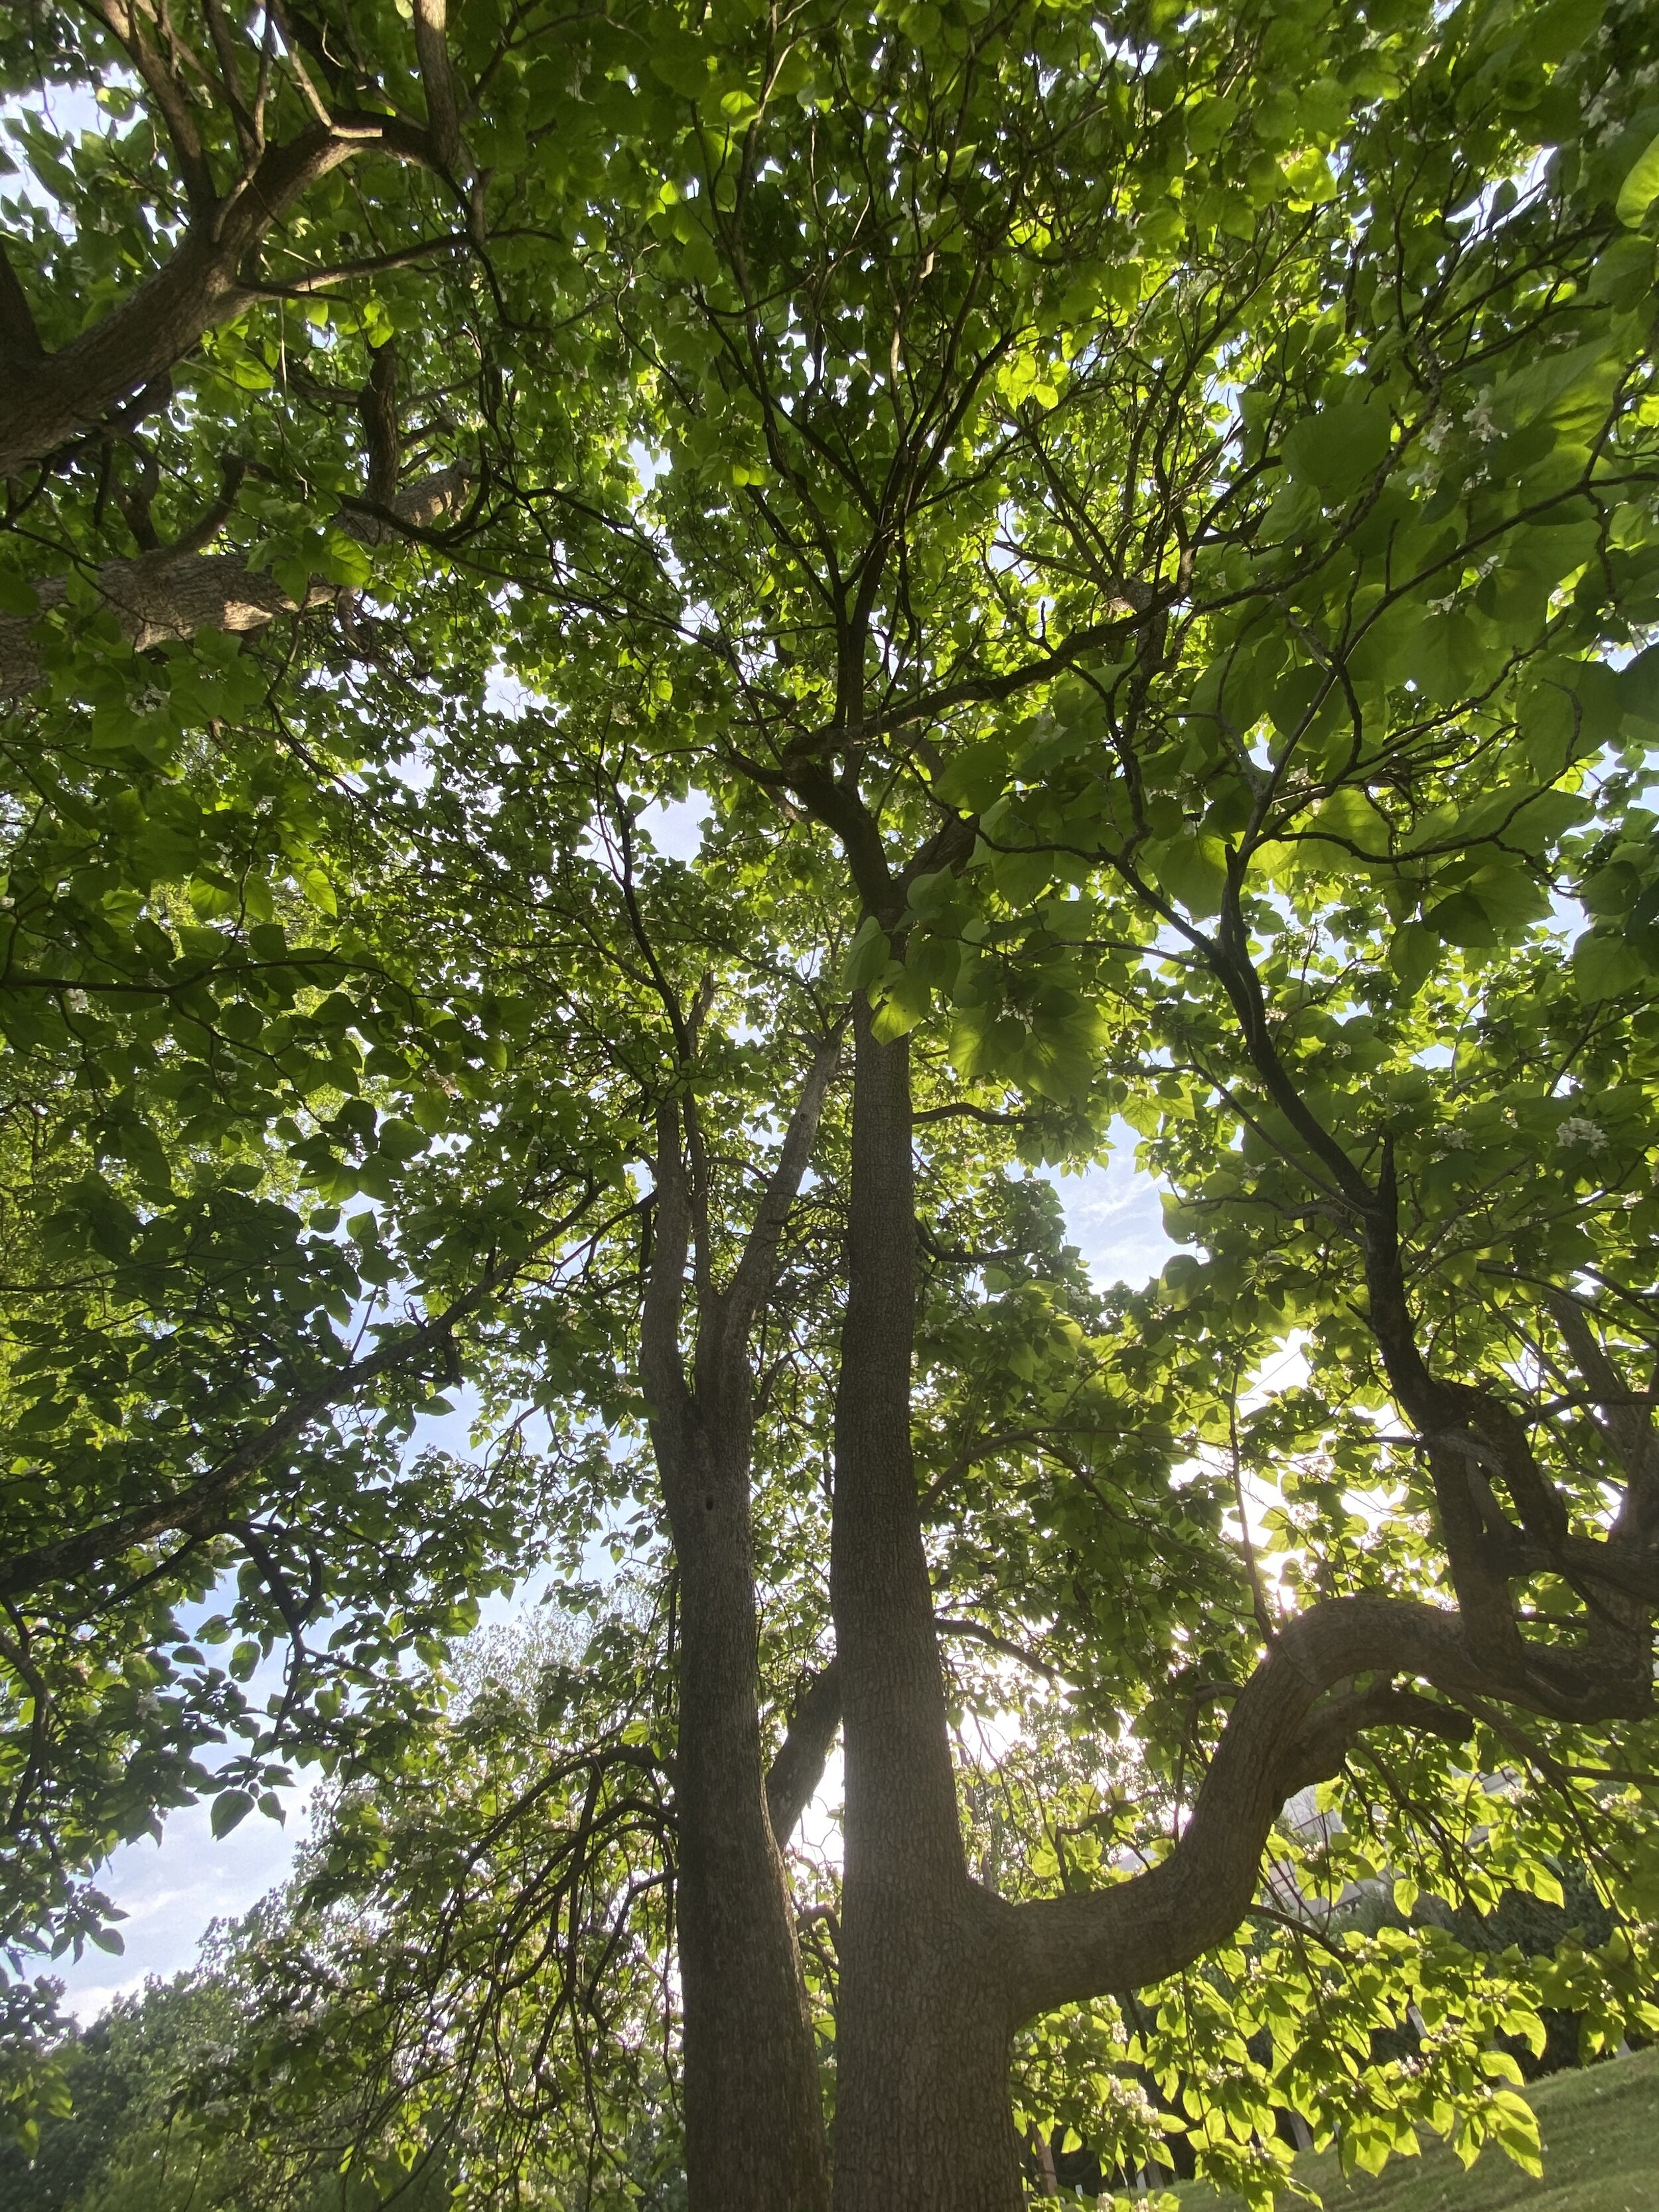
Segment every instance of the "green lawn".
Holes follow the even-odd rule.
[[[1539,2118],[1544,2150],[1543,2180],[1529,2179],[1495,2149],[1488,2150],[1467,2174],[1447,2148],[1437,2145],[1416,2159],[1391,2161],[1381,2177],[1342,2181],[1334,2152],[1305,2154],[1297,2161],[1297,2176],[1319,2192],[1334,2212],[1659,2212],[1659,2047],[1577,2071],[1556,2075],[1536,2084],[1529,2094]],[[1236,2212],[1237,2203],[1198,2183],[1179,2188],[1184,2212]]]

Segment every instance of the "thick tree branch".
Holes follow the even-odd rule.
[[[681,1343],[685,1272],[691,1237],[690,1194],[683,1155],[679,1111],[671,1102],[658,1109],[651,1252],[643,1302],[640,1357],[641,1378],[651,1412],[653,1431],[662,1424],[673,1441],[666,1453],[659,1437],[659,1456],[676,1463],[684,1449],[684,1428],[693,1410]]]
[[[45,358],[45,350],[22,288],[0,240],[0,373],[12,368],[30,369]]]
[[[896,924],[903,904],[903,890],[890,867],[876,821],[866,806],[853,779],[840,780],[817,763],[807,761],[792,769],[781,780],[795,793],[808,813],[831,830],[841,842],[856,887],[867,912],[890,929]]]
[[[338,586],[319,580],[310,584],[301,602],[267,572],[256,570],[239,554],[207,554],[196,550],[213,514],[222,524],[226,515],[216,507],[174,545],[133,559],[112,562],[93,573],[91,583],[137,650],[190,638],[204,629],[239,634],[262,629],[276,619],[337,599]],[[41,635],[39,616],[0,617],[0,703],[27,696],[42,680]],[[455,509],[466,495],[471,479],[452,468],[409,487],[392,501],[389,510],[399,525],[417,532]],[[388,523],[347,513],[340,526],[366,544],[381,544],[397,534]],[[64,603],[67,586],[55,578],[38,587],[41,614]]]
[[[371,148],[405,161],[429,162],[433,153],[426,135],[391,117],[353,115],[319,123],[287,143],[267,149],[241,189],[200,215],[166,262],[128,298],[76,340],[55,354],[22,360],[14,353],[0,387],[0,479],[44,460],[100,422],[125,397],[165,377],[211,329],[234,318],[254,295],[246,265],[272,228],[332,170]]]
[[[738,1267],[728,1286],[717,1300],[709,1348],[718,1372],[718,1386],[724,1396],[742,1377],[746,1389],[748,1339],[757,1314],[775,1285],[782,1235],[812,1152],[825,1098],[842,1058],[842,1030],[840,1027],[817,1048],[786,1132],[779,1158],[763,1192]]]
[[[1188,1823],[1167,1860],[1113,1888],[1005,1907],[1012,2017],[1016,2020],[1112,1990],[1139,1987],[1170,1975],[1232,1935],[1254,1900],[1265,1844],[1285,1801],[1297,1789],[1334,1774],[1361,1729],[1394,1723],[1456,1737],[1467,1732],[1458,1713],[1392,1686],[1395,1675],[1420,1678],[1453,1700],[1509,1702],[1552,1712],[1547,1687],[1529,1699],[1491,1677],[1473,1655],[1457,1613],[1401,1600],[1367,1595],[1328,1601],[1290,1622],[1237,1698]],[[1380,1678],[1371,1689],[1329,1699],[1328,1693],[1358,1674]],[[1605,1709],[1604,1717],[1646,1709],[1647,1697],[1631,1696]]]
[[[841,1722],[841,1680],[834,1660],[806,1686],[796,1704],[787,1734],[774,1759],[766,1780],[768,1809],[774,1837],[780,1850],[785,1850],[805,1810],[819,1785]]]
[[[1058,1670],[1028,1647],[979,1623],[967,1619],[937,1616],[934,1626],[942,1635],[959,1637],[975,1643],[1012,1660],[1053,1683],[1058,1678]]]
[[[83,0],[83,3],[123,49],[163,122],[173,147],[192,216],[198,221],[210,221],[216,207],[217,193],[189,93],[178,75],[158,52],[150,34],[155,13],[140,0]]]
[[[395,342],[389,341],[372,350],[370,374],[361,400],[361,417],[368,463],[365,487],[368,501],[377,507],[391,507],[395,498],[399,473],[401,444],[398,386],[398,358]]]
[[[1243,862],[1232,855],[1217,939],[1212,940],[1187,924],[1181,925],[1231,1000],[1250,1060],[1271,1098],[1332,1179],[1363,1243],[1369,1323],[1395,1396],[1419,1433],[1429,1462],[1449,1566],[1471,1650],[1512,1697],[1542,1695],[1561,1717],[1599,1714],[1646,1685],[1650,1669],[1650,1613],[1659,1599],[1659,1559],[1624,1509],[1605,1540],[1573,1534],[1565,1498],[1538,1462],[1526,1425],[1492,1389],[1435,1376],[1419,1346],[1399,1237],[1399,1201],[1392,1143],[1384,1138],[1375,1188],[1310,1106],[1277,1047],[1241,907]],[[1550,1569],[1564,1575],[1586,1599],[1586,1636],[1583,1649],[1540,1645],[1523,1637],[1510,1594],[1515,1580]],[[1499,1500],[1493,1480],[1507,1492],[1514,1518]]]
[[[1612,1531],[1614,1538],[1629,1537],[1645,1547],[1659,1534],[1659,1443],[1648,1405],[1636,1401],[1607,1355],[1581,1304],[1570,1295],[1557,1292],[1547,1300],[1574,1363],[1601,1408],[1607,1431],[1626,1478],[1626,1491]]]
[[[447,37],[447,0],[414,0],[414,36],[432,143],[440,165],[453,177],[462,167],[463,153],[459,126],[459,106]]]

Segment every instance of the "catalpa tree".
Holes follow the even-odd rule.
[[[1372,2164],[1429,2127],[1536,2157],[1498,2035],[1567,2003],[1594,2042],[1650,2026],[1652,1619],[1659,1588],[1650,1389],[1655,872],[1643,791],[1659,720],[1659,405],[1650,385],[1659,121],[1652,28],[1634,8],[936,9],[628,14],[306,9],[185,21],[134,3],[14,33],[6,66],[107,116],[76,137],[38,97],[9,290],[12,1178],[11,1928],[106,1936],[84,1880],[114,1840],[204,1788],[228,1822],[304,1756],[349,1778],[448,1757],[427,1679],[478,1596],[629,1506],[659,1589],[661,1630],[599,1728],[591,1695],[549,1706],[550,1765],[447,1870],[464,1926],[485,1863],[529,1882],[523,1942],[442,1954],[460,1980],[387,1974],[385,2005],[547,2002],[548,2035],[605,2049],[604,1968],[655,1947],[694,2205],[1009,2207],[1070,2134],[1142,2163],[1151,2126],[1123,2069],[1159,2084],[1204,2168],[1262,2200],[1282,2177],[1276,2111]],[[1396,1904],[1558,1893],[1563,1860],[1587,1861],[1623,1920],[1612,1946],[1499,1972],[1419,1917],[1370,1938],[1328,1923],[1349,1878],[1393,1876]],[[1188,1254],[1138,1297],[1088,1288],[1037,1171],[1097,1157],[1117,1114],[1140,1133]],[[386,1901],[433,1892],[429,1835],[349,1822],[327,1881]],[[443,1376],[478,1389],[489,1471],[399,1449]],[[840,1735],[843,1856],[811,1875],[790,1841]],[[519,1808],[565,1821],[548,1887],[501,1846]],[[695,860],[653,852],[652,801],[704,819]],[[1338,1814],[1310,1865],[1283,1808],[1311,1788]],[[285,1681],[262,1711],[240,1685],[282,1643]],[[1409,2062],[1376,2038],[1415,2014]]]

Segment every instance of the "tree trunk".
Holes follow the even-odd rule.
[[[828,2212],[829,2185],[815,2041],[801,1977],[793,1905],[769,1808],[758,1713],[759,1668],[750,1486],[754,1412],[747,1339],[755,1317],[775,1284],[783,1225],[808,1159],[840,1047],[836,1036],[819,1046],[734,1276],[722,1292],[708,1279],[707,1197],[686,1172],[680,1133],[695,1134],[689,1111],[666,1106],[659,1114],[654,1250],[647,1285],[641,1352],[653,1437],[680,1576],[679,1723],[677,1765],[678,1959],[682,1992],[685,2147],[690,2212]],[[778,1797],[783,1812],[811,1767],[811,1747],[833,1723],[833,1696],[827,1712],[809,1715]],[[681,1333],[686,1261],[696,1243],[695,1382],[688,1382]]]
[[[695,1412],[682,1449],[658,1450],[682,1583],[678,1799],[679,1845],[676,1899],[684,2017],[685,2146],[690,2212],[823,2212],[829,2198],[814,2039],[805,2003],[788,1887],[769,1816],[757,1699],[758,1662],[747,1457],[708,1435]]]
[[[844,2212],[1014,2212],[1022,2197],[1008,2087],[1009,2013],[1004,1946],[1007,1910],[969,1880],[961,1841],[945,1696],[910,1449],[910,1392],[915,1298],[913,1183],[908,1046],[875,1041],[866,1006],[857,1006],[848,1305],[838,1394],[831,1589],[842,1698],[846,1783],[845,1863],[837,2031],[835,2205]]]
[[[211,331],[242,313],[254,296],[248,282],[252,259],[272,228],[332,171],[372,148],[402,160],[429,164],[434,153],[427,134],[389,115],[343,114],[333,123],[312,125],[289,143],[267,147],[243,189],[203,210],[162,264],[92,326],[55,354],[41,351],[15,278],[7,286],[10,342],[0,383],[0,480],[45,461],[76,438],[93,429],[125,399],[167,377]]]
[[[1455,1582],[1482,1572],[1505,1617],[1490,1634],[1457,1610],[1370,1594],[1328,1600],[1285,1624],[1235,1702],[1180,1842],[1156,1868],[1103,1890],[1008,1905],[969,1880],[961,1844],[945,1702],[909,1443],[915,1230],[908,1047],[877,1041],[863,1000],[858,1000],[846,1312],[837,1396],[831,1587],[845,1744],[846,1802],[834,2188],[834,2212],[1013,2212],[1023,2197],[1007,2077],[1012,2027],[1058,2006],[1161,1980],[1231,1935],[1249,1911],[1274,1819],[1297,1789],[1334,1775],[1364,1731],[1387,1725],[1466,1741],[1473,1713],[1494,1704],[1569,1720],[1646,1715],[1653,1707],[1652,1615],[1658,1582],[1640,1538],[1658,1449],[1634,1429],[1619,1445],[1636,1503],[1625,1506],[1607,1539],[1575,1536],[1516,1419],[1488,1390],[1437,1383],[1417,1351],[1398,1264],[1391,1175],[1364,1199],[1372,1322],[1398,1398],[1427,1442],[1438,1488],[1459,1498],[1470,1489],[1468,1465],[1497,1464],[1518,1516],[1492,1540],[1442,1518]],[[1542,1562],[1571,1560],[1606,1589],[1581,1651],[1520,1638],[1511,1583]],[[841,786],[796,781],[807,805],[841,835],[867,908],[892,929],[900,902],[868,817]],[[1610,1373],[1597,1386],[1610,1401],[1626,1397]]]

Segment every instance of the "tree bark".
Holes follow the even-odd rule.
[[[779,1850],[786,1850],[795,1828],[822,1779],[841,1720],[840,1678],[836,1662],[833,1662],[805,1687],[794,1711],[785,1741],[775,1755],[767,1778],[767,1798],[771,1824]]]
[[[722,1293],[708,1280],[701,1199],[682,1159],[680,1112],[671,1107],[659,1117],[655,1237],[641,1352],[652,1433],[680,1576],[677,1910],[682,1993],[685,2149],[690,2212],[827,2212],[829,2188],[815,2041],[800,1972],[792,1899],[775,1831],[759,1726],[758,1649],[750,1484],[754,1409],[747,1341],[757,1310],[774,1283],[783,1222],[807,1161],[840,1044],[831,1040],[817,1054],[735,1276]],[[690,1382],[680,1341],[687,1254],[697,1244],[697,1311]],[[799,1756],[779,1778],[777,1819],[798,1813]],[[815,1708],[802,1740],[823,1735],[825,1715]]]
[[[696,1418],[682,1425],[653,1424],[680,1575],[680,1681],[677,1798],[678,1835],[677,1911],[684,2018],[685,2150],[690,2212],[823,2212],[828,2195],[815,2044],[803,1992],[788,1886],[769,1815],[757,1698],[758,1661],[748,1471],[742,1457]]]
[[[1297,1790],[1340,1772],[1344,1756],[1364,1728],[1391,1723],[1462,1740],[1471,1725],[1455,1707],[1390,1686],[1396,1673],[1420,1676],[1453,1695],[1479,1698],[1493,1686],[1471,1655],[1456,1612],[1379,1595],[1328,1600],[1290,1622],[1240,1693],[1179,1842],[1168,1857],[1146,1873],[1103,1889],[1006,1906],[1010,2014],[1016,2022],[1064,2004],[1164,1979],[1232,1936],[1249,1911],[1260,1883],[1262,1853],[1284,1804]],[[1328,1697],[1334,1686],[1368,1674],[1379,1678],[1370,1690]]]
[[[0,480],[46,459],[97,424],[129,396],[156,385],[191,353],[208,331],[240,314],[257,295],[252,262],[273,227],[335,168],[372,149],[405,161],[430,164],[434,153],[426,133],[385,115],[344,115],[266,150],[240,190],[198,210],[189,229],[163,264],[82,336],[52,355],[15,340],[0,362]],[[15,330],[22,295],[15,283],[6,289]]]
[[[339,598],[338,586],[318,581],[309,586],[301,602],[267,573],[254,570],[240,554],[163,549],[133,559],[112,561],[93,573],[90,580],[131,643],[140,651],[164,642],[185,641],[204,629],[241,635],[261,629],[279,618]],[[0,704],[27,697],[44,679],[40,614],[0,618]],[[462,501],[471,481],[459,470],[449,468],[407,487],[386,504],[398,523],[413,532],[437,525]],[[395,534],[392,526],[371,516],[347,513],[340,517],[341,526],[366,544],[380,544]],[[58,579],[40,586],[40,615],[62,604],[67,587]]]
[[[857,1008],[848,1298],[837,1400],[831,1590],[844,1717],[846,1802],[835,2157],[836,2212],[1012,2212],[1020,2202],[1019,2156],[1009,2100],[1005,1908],[969,1881],[961,1844],[945,1694],[910,1448],[910,1396],[915,1297],[913,1167],[908,1045],[875,1040],[867,1005]]]

